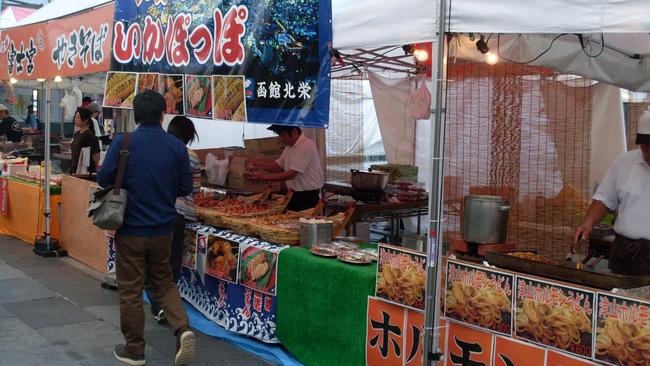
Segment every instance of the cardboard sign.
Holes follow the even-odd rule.
[[[516,276],[516,311],[515,320],[517,337],[555,348],[584,357],[592,357],[594,335],[593,328],[594,311],[593,311],[595,296],[594,292],[547,281],[529,278],[524,276]]]
[[[376,296],[397,304],[407,306],[419,310],[424,310],[424,301],[426,281],[426,255],[413,251],[406,250],[402,248],[384,244],[380,244],[376,281]]]
[[[650,303],[614,295],[610,293],[598,293],[597,300],[595,359],[610,365],[642,365],[647,364],[650,357]]]
[[[277,279],[277,265],[279,252],[281,248],[276,247],[272,251],[270,247],[242,244],[240,246],[239,283],[244,286],[263,293],[275,295]]]
[[[546,351],[543,348],[537,347],[529,343],[521,342],[508,338],[500,336],[496,336],[493,365],[496,366],[545,366],[545,355]]]
[[[486,332],[459,324],[449,322],[447,345],[446,366],[462,366],[473,365],[492,366],[492,356],[494,335],[490,332]]]
[[[511,336],[512,328],[512,305],[514,298],[513,286],[514,282],[514,275],[505,272],[495,271],[488,268],[475,266],[460,262],[448,261],[447,268],[445,306],[445,317],[499,333]]]
[[[79,14],[39,23],[12,28],[2,30],[0,45],[0,80],[6,80],[12,77],[21,80],[34,80],[38,78],[52,78],[57,75],[64,76],[74,76],[99,72],[109,71],[111,61],[112,27],[115,5],[111,3]]]

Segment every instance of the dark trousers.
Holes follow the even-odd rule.
[[[116,273],[120,305],[120,316],[121,330],[124,335],[128,352],[139,355],[144,354],[145,347],[144,334],[144,323],[143,292],[145,272],[148,274],[148,279],[155,291],[162,307],[165,311],[167,319],[175,333],[179,330],[188,326],[188,319],[179,292],[173,280],[170,264],[171,245],[173,234],[155,237],[136,237],[117,234],[115,238],[116,245]]]
[[[650,275],[650,240],[638,240],[632,239],[616,234],[615,240],[610,251],[609,265],[608,266],[614,273],[630,275]]]
[[[320,199],[320,190],[311,190],[309,191],[294,192],[292,198],[287,207],[288,210],[295,211],[300,211],[315,207],[318,203]]]
[[[183,215],[177,214],[171,247],[170,265],[174,283],[177,283],[181,273],[185,228],[185,218]],[[145,289],[147,293],[147,296],[151,305],[151,313],[157,315],[161,308],[157,293],[146,276],[145,279]]]

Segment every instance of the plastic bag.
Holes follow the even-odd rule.
[[[209,183],[219,185],[225,185],[228,173],[228,169],[229,163],[228,159],[218,159],[214,154],[210,153],[206,157],[205,164],[205,168],[207,177]]]

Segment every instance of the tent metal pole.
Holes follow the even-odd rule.
[[[425,304],[425,318],[424,347],[425,365],[434,365],[442,360],[442,351],[438,347],[440,336],[440,309],[441,289],[438,283],[441,277],[441,266],[443,253],[441,249],[442,241],[443,195],[445,128],[445,122],[443,117],[445,85],[444,80],[446,74],[444,65],[446,36],[445,37],[446,19],[446,0],[439,0],[437,54],[435,66],[436,72],[432,74],[435,87],[435,99],[432,105],[431,117],[432,129],[430,197],[429,206],[429,244],[427,252],[427,284]]]
[[[45,238],[48,250],[50,248],[51,211],[50,200],[50,176],[51,164],[50,149],[51,127],[51,82],[48,78],[46,88],[46,119],[44,135],[44,157],[45,161],[44,165],[45,169],[44,176],[45,174],[45,180],[44,184],[45,194],[44,214],[45,218]]]

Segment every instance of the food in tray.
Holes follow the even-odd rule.
[[[310,250],[311,253],[319,256],[330,257],[337,257],[339,252],[337,249],[330,245],[322,244],[320,245],[313,245]]]
[[[365,249],[361,249],[360,251],[371,259],[376,262],[378,259],[378,250],[376,249],[371,248],[367,248]]]
[[[331,244],[335,249],[340,250],[355,250],[359,249],[359,245],[355,243],[339,240],[333,240]]]
[[[344,262],[355,264],[369,264],[373,260],[363,253],[357,250],[344,250],[339,252],[337,258]]]
[[[520,252],[511,252],[505,253],[508,255],[523,259],[539,262],[549,264],[557,265],[559,264],[555,261],[534,252],[518,251]]]
[[[505,294],[486,287],[479,288],[458,282],[454,282],[447,290],[446,297],[446,310],[449,315],[454,314],[464,321],[473,324],[492,329],[494,329],[498,324],[503,322],[504,315],[511,312],[511,302],[509,297]]]
[[[618,361],[618,365],[649,365],[650,355],[650,328],[640,326],[632,323],[628,323],[618,319],[609,318],[604,320],[602,326],[597,327],[596,346],[596,355],[598,359],[614,362]]]
[[[551,306],[528,299],[524,299],[521,304],[517,309],[516,322],[517,335],[527,334],[539,342],[556,347],[561,349],[568,350],[573,346],[582,344],[582,334],[592,334],[592,322],[584,311],[576,310],[571,310],[571,305],[567,304],[560,306]]]

